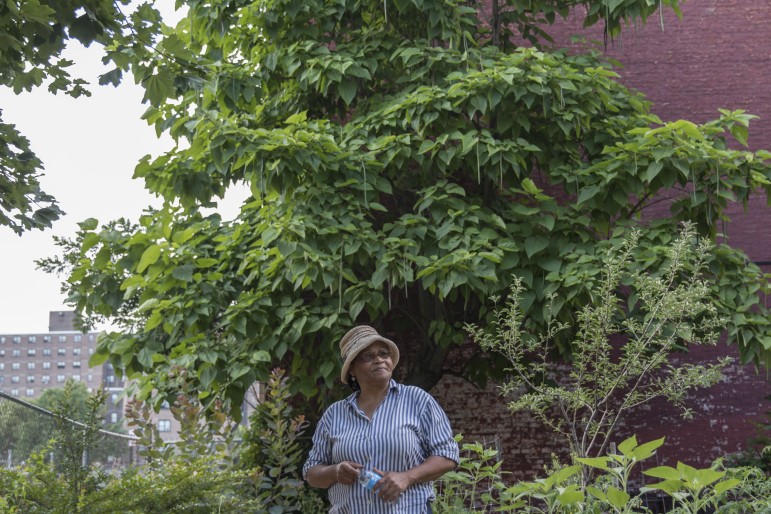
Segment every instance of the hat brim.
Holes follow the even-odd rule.
[[[342,367],[340,377],[341,381],[346,384],[348,383],[348,376],[350,367],[353,362],[360,353],[371,345],[377,342],[384,342],[390,349],[393,366],[395,368],[399,361],[400,354],[397,346],[393,341],[376,334],[371,334],[373,335],[364,337],[357,341],[347,354]]]

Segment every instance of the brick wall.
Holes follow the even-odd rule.
[[[653,110],[665,121],[680,119],[702,122],[718,117],[718,108],[743,109],[760,117],[751,124],[749,141],[752,149],[771,149],[771,18],[771,3],[767,0],[689,0],[682,5],[683,19],[679,20],[670,11],[665,14],[663,32],[657,16],[646,26],[627,29],[620,39],[607,48],[607,53],[624,64],[621,74],[623,83],[644,93],[654,104]],[[771,395],[771,383],[765,369],[757,373],[754,366],[736,366],[728,370],[722,383],[689,399],[694,415],[693,420],[683,421],[674,410],[663,402],[656,402],[640,409],[627,420],[619,436],[636,434],[639,442],[666,436],[668,440],[658,454],[658,464],[674,464],[679,460],[695,466],[706,466],[716,457],[740,450],[743,444],[755,432],[751,420],[760,421],[771,406],[763,397]],[[529,478],[542,473],[543,466],[549,462],[551,453],[565,448],[555,436],[528,415],[510,414],[493,386],[480,390],[454,377],[446,377],[431,391],[448,412],[454,431],[463,433],[465,441],[481,441],[497,446],[502,452],[505,468],[514,472],[517,478]],[[732,245],[744,249],[752,260],[763,263],[771,262],[771,211],[763,196],[751,200],[746,214],[740,206],[730,209],[726,231]],[[737,356],[735,349],[722,344],[716,347],[700,349],[679,358],[694,361],[713,360],[722,355]],[[566,43],[570,34],[580,33],[601,41],[601,29],[581,30],[580,24],[567,22],[559,25],[556,39]],[[763,265],[765,270],[771,272],[771,266]]]

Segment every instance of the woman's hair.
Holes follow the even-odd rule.
[[[358,382],[349,374],[349,376],[347,382],[348,387],[352,389],[355,392],[360,391],[360,386]]]

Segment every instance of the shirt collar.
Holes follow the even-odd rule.
[[[398,383],[393,379],[390,379],[389,384],[389,394],[386,395],[386,399],[391,394],[399,394],[403,386],[402,384]],[[356,408],[355,401],[360,391],[356,391],[345,399],[345,402]]]

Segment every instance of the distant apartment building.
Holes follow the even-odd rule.
[[[0,391],[25,400],[34,400],[45,390],[51,388],[61,388],[68,379],[85,383],[89,391],[93,391],[102,385],[105,376],[110,373],[102,366],[89,369],[88,362],[95,350],[98,332],[82,333],[74,329],[74,312],[64,311],[53,311],[49,317],[49,331],[45,333],[23,334],[0,334]]]
[[[95,351],[99,332],[81,332],[76,329],[76,316],[74,311],[51,311],[49,315],[49,331],[44,333],[24,334],[0,334],[0,391],[26,401],[34,403],[44,390],[51,388],[62,388],[68,379],[84,383],[90,393],[103,386],[107,394],[105,420],[109,424],[124,423],[124,392],[126,384],[109,362],[93,368],[89,368],[89,360]],[[173,417],[166,404],[154,417],[163,440],[172,440],[178,437],[179,424]]]

